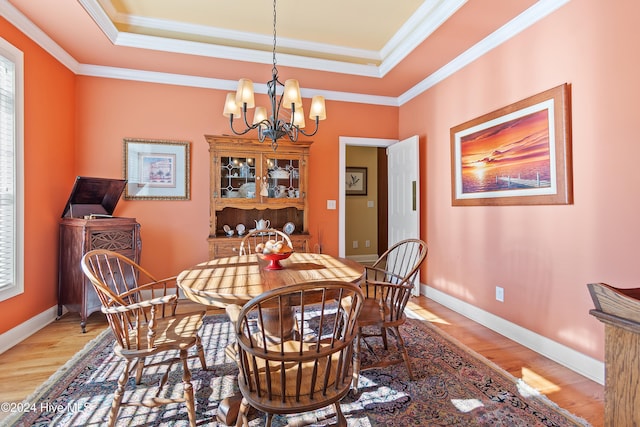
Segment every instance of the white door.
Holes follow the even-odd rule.
[[[401,240],[409,238],[420,238],[420,210],[419,141],[418,136],[414,136],[387,147],[388,161],[388,243],[389,247]],[[414,294],[419,296],[420,286],[420,279],[418,275],[415,282]]]

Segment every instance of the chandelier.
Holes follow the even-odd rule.
[[[271,106],[271,115],[267,116],[267,108],[260,106],[256,107],[251,125],[247,117],[247,110],[255,107],[253,84],[251,80],[243,78],[239,80],[238,87],[236,93],[227,93],[223,115],[229,119],[232,132],[237,135],[243,135],[254,129],[258,129],[258,138],[261,143],[267,138],[271,140],[271,144],[274,151],[278,148],[278,139],[286,136],[293,142],[297,141],[299,134],[312,137],[318,131],[319,121],[326,119],[325,101],[323,96],[314,96],[311,103],[309,119],[315,120],[315,129],[310,133],[304,132],[305,122],[301,95],[298,81],[294,79],[287,79],[284,84],[280,82],[276,65],[276,0],[273,1],[273,59],[272,78],[267,84],[267,92]],[[245,130],[237,131],[234,127],[233,120],[241,115],[244,122]],[[280,108],[291,111],[289,113]]]

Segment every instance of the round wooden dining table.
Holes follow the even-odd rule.
[[[214,259],[196,265],[181,272],[177,278],[177,283],[188,299],[205,305],[224,308],[231,304],[243,305],[250,300],[266,291],[291,284],[314,281],[339,281],[356,282],[360,280],[364,272],[364,266],[350,259],[338,258],[325,254],[293,252],[289,258],[279,261],[283,269],[275,270],[264,269],[270,262],[261,259],[255,254]],[[218,420],[227,425],[234,424],[240,405],[241,395],[237,394],[226,398],[220,403],[217,412]]]
[[[213,259],[196,265],[181,272],[177,278],[177,282],[187,298],[198,303],[223,308],[230,304],[242,305],[266,291],[291,284],[322,280],[355,282],[360,280],[365,268],[355,261],[343,258],[338,258],[325,254],[293,252],[290,257],[279,262],[283,268],[279,270],[266,270],[269,261],[260,259],[254,254]]]

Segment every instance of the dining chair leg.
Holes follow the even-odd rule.
[[[361,362],[360,358],[361,350],[361,339],[363,339],[359,333],[355,340],[355,348],[353,362],[353,379],[352,388],[354,393],[357,394],[358,390],[359,380],[360,366]]]
[[[248,413],[250,409],[250,406],[248,402],[245,398],[242,398],[236,422],[236,427],[248,427]]]
[[[136,367],[135,382],[136,385],[140,385],[141,383],[144,366],[145,360],[144,356],[137,359]]]
[[[410,358],[407,351],[404,341],[401,335],[398,327],[396,326],[394,330],[399,349],[401,351],[408,373],[410,379],[414,381],[413,371],[412,373]]]
[[[345,427],[348,425],[345,417],[341,409],[340,403],[339,401],[334,403],[337,419],[337,426],[340,427]]]
[[[182,377],[184,390],[183,389],[183,394],[186,404],[190,427],[196,427],[195,401],[193,387],[191,381],[191,373],[188,366],[188,354],[187,350],[183,349],[180,352],[180,357],[182,364],[183,373]]]
[[[201,365],[201,369],[206,371],[208,369],[207,367],[205,355],[204,350],[201,339],[199,336],[196,339],[196,347]]]
[[[273,414],[271,413],[267,413],[267,417],[265,423],[265,427],[271,427],[273,418]]]
[[[388,345],[387,332],[385,327],[381,327],[381,334],[385,350],[388,350]]]
[[[131,365],[132,361],[127,359],[123,370],[121,374],[118,379],[118,384],[114,396],[112,403],[108,421],[108,426],[113,427],[116,425],[116,421],[123,397],[125,386],[128,380],[129,376],[129,372]]]

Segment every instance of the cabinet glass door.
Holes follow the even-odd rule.
[[[267,174],[266,178],[268,185],[268,198],[300,198],[300,160],[297,158],[292,159],[278,158],[266,158],[266,168]]]
[[[227,198],[245,198],[252,199],[256,197],[256,157],[226,156],[220,156],[220,190],[221,192],[220,197]]]

